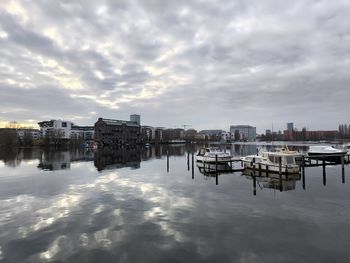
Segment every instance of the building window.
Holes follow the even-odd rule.
[[[62,127],[67,127],[67,123],[66,122],[62,122]]]

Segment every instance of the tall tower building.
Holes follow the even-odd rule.
[[[140,125],[141,125],[140,120],[140,115],[136,114],[132,114],[131,116],[130,114],[130,121],[135,122]]]
[[[291,132],[294,130],[294,126],[293,122],[289,122],[291,123],[287,123],[287,130]]]

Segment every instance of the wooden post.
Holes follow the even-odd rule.
[[[269,177],[269,167],[266,163],[266,177]]]
[[[282,184],[282,158],[283,157],[279,156],[279,179],[280,187],[280,191],[281,193],[283,189]]]
[[[216,172],[218,172],[218,157],[219,156],[215,155],[215,164]]]
[[[169,172],[169,156],[168,149],[166,153],[167,155],[167,172]]]
[[[302,163],[301,168],[302,178],[302,182],[303,188],[305,191],[305,156],[302,156]]]
[[[194,179],[194,153],[192,153],[192,179]]]
[[[256,177],[254,173],[254,170],[253,172],[253,195],[256,196]]]
[[[262,172],[261,169],[262,171],[261,164],[261,163],[259,163],[259,175],[261,178]]]
[[[253,158],[252,162],[253,174],[254,178],[256,176],[256,172],[255,163],[255,158]]]
[[[187,162],[188,172],[190,169],[190,164],[189,155],[189,151],[187,151]]]
[[[216,185],[218,185],[218,173],[216,173]]]
[[[342,173],[342,183],[345,183],[345,169],[344,165],[345,161],[345,157],[343,153],[341,156]]]
[[[323,158],[322,162],[323,172],[323,184],[325,187],[326,183],[326,166],[325,159],[325,155],[323,155],[323,157],[321,158]]]

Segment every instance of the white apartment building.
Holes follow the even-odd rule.
[[[94,126],[78,126],[74,125],[71,121],[57,120],[51,120],[49,121],[43,121],[38,123],[40,127],[42,137],[49,137],[51,136],[56,138],[71,139],[76,139],[93,140],[94,138]]]
[[[49,121],[43,121],[38,123],[39,126],[43,137],[50,137],[50,136],[58,138],[70,139],[71,135],[71,129],[73,125],[73,123],[69,121],[57,120],[51,120]]]

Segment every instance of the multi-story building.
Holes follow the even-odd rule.
[[[73,125],[71,129],[71,133],[70,138],[73,139],[91,140],[95,139],[94,138],[94,133],[95,127],[93,126],[79,126]]]
[[[332,140],[338,138],[339,138],[339,133],[337,130],[319,131],[307,131],[306,128],[303,128],[302,131],[292,131],[285,130],[283,133],[283,139],[289,141],[295,140],[296,141],[302,141],[309,140],[313,141],[324,140]]]
[[[41,136],[44,138],[46,137],[66,139],[74,139],[93,140],[94,138],[94,126],[80,126],[74,125],[71,121],[55,120],[51,120],[49,121],[43,121],[38,123],[40,127],[41,132]]]
[[[220,141],[221,140],[225,140],[225,141],[229,139],[228,133],[226,131],[218,129],[219,130],[201,130],[198,134],[205,135],[207,139],[212,140]]]
[[[155,140],[155,128],[151,126],[142,126],[141,129],[141,133],[142,141],[145,142],[150,142]]]
[[[17,137],[21,140],[22,140],[26,137],[24,136],[28,136],[33,139],[36,140],[41,138],[41,131],[37,129],[23,128],[18,128],[20,129],[16,129],[17,135]]]
[[[158,142],[162,142],[163,140],[163,134],[164,128],[162,127],[156,127],[155,130],[155,141]]]
[[[248,125],[232,125],[230,126],[231,140],[250,141],[255,141],[256,137],[256,127],[255,127]]]
[[[189,129],[185,131],[185,139],[188,140],[195,140],[197,134],[197,130],[193,129]]]
[[[182,140],[184,139],[184,129],[178,128],[174,129],[164,129],[163,132],[163,140],[165,141]]]
[[[94,136],[96,143],[100,146],[111,145],[109,146],[127,145],[131,145],[136,144],[141,142],[141,127],[137,122],[120,120],[107,119],[99,118],[95,125],[95,132]]]
[[[140,123],[141,118],[140,115],[136,114],[132,114],[131,116],[130,114],[130,121],[138,123],[140,125],[141,125],[141,121]]]
[[[69,121],[55,120],[51,120],[49,121],[43,121],[38,123],[39,126],[41,131],[42,137],[49,137],[66,139],[70,139],[71,135],[71,129],[73,125],[73,123]]]
[[[288,124],[287,122],[287,130],[290,132],[294,131],[294,123],[293,122],[289,122]]]

